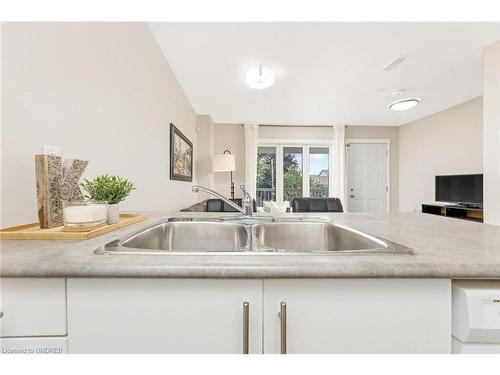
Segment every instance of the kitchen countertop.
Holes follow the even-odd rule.
[[[211,213],[150,213],[147,220],[89,240],[79,241],[0,240],[0,276],[5,277],[121,277],[194,278],[449,278],[500,279],[500,227],[462,220],[419,213],[399,213],[376,215],[349,213],[321,214],[308,214],[314,217],[321,217],[412,248],[416,254],[324,255],[282,255],[278,254],[256,255],[95,255],[95,249],[111,241],[136,231],[164,218],[175,217],[213,217],[218,215]],[[284,214],[279,216],[294,216],[294,214]]]

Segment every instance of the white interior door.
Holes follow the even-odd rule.
[[[387,184],[387,179],[388,175],[387,164],[388,155],[386,143],[352,143],[347,147],[348,157],[348,164],[349,184],[348,188],[349,200],[349,212],[359,212],[376,213],[388,211],[387,193],[389,188]]]

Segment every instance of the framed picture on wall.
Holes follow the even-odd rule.
[[[193,174],[193,145],[185,135],[172,123],[170,123],[170,179],[173,180],[187,181],[191,182]]]

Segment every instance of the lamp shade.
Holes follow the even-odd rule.
[[[226,172],[235,171],[235,159],[234,155],[230,154],[217,154],[219,155],[214,155],[212,159],[212,171],[215,172]]]

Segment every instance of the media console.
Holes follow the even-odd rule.
[[[432,214],[437,215],[451,217],[479,222],[483,222],[483,208],[474,208],[456,205],[451,205],[439,204],[422,204],[422,213]]]

